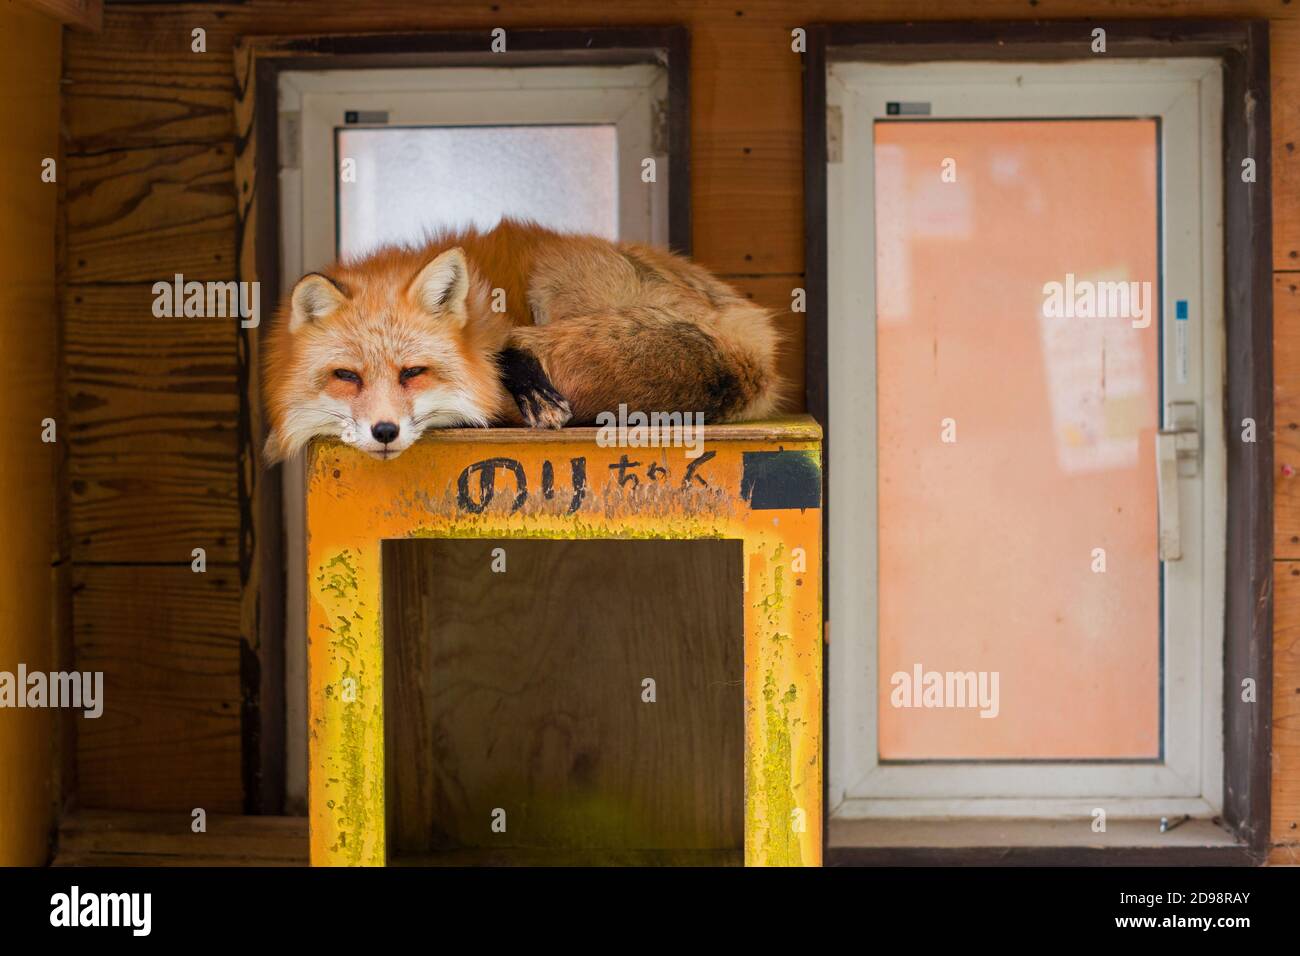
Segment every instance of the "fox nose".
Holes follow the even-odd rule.
[[[372,426],[371,431],[374,438],[378,441],[384,444],[389,444],[397,438],[399,433],[399,426],[391,422],[378,422]]]

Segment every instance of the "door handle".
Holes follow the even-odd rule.
[[[1172,402],[1168,404],[1166,418],[1167,426],[1156,433],[1156,460],[1157,476],[1159,557],[1161,561],[1174,561],[1182,559],[1179,482],[1179,477],[1194,477],[1198,472],[1200,445],[1198,406],[1193,402]]]

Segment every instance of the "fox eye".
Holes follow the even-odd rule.
[[[402,369],[399,375],[399,381],[404,383],[421,375],[427,371],[427,367],[410,367]]]
[[[333,374],[338,379],[359,385],[362,385],[362,378],[356,373],[346,369],[336,369]]]

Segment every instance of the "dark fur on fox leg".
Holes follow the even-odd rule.
[[[555,388],[536,357],[530,352],[511,346],[497,355],[502,385],[513,397],[526,423],[533,428],[562,428],[571,418],[570,404]]]

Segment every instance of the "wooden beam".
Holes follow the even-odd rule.
[[[307,819],[302,817],[241,816],[211,813],[206,816],[206,830],[195,833],[191,810],[166,813],[90,810],[80,810],[65,817],[60,824],[54,866],[305,866],[308,861]]]

